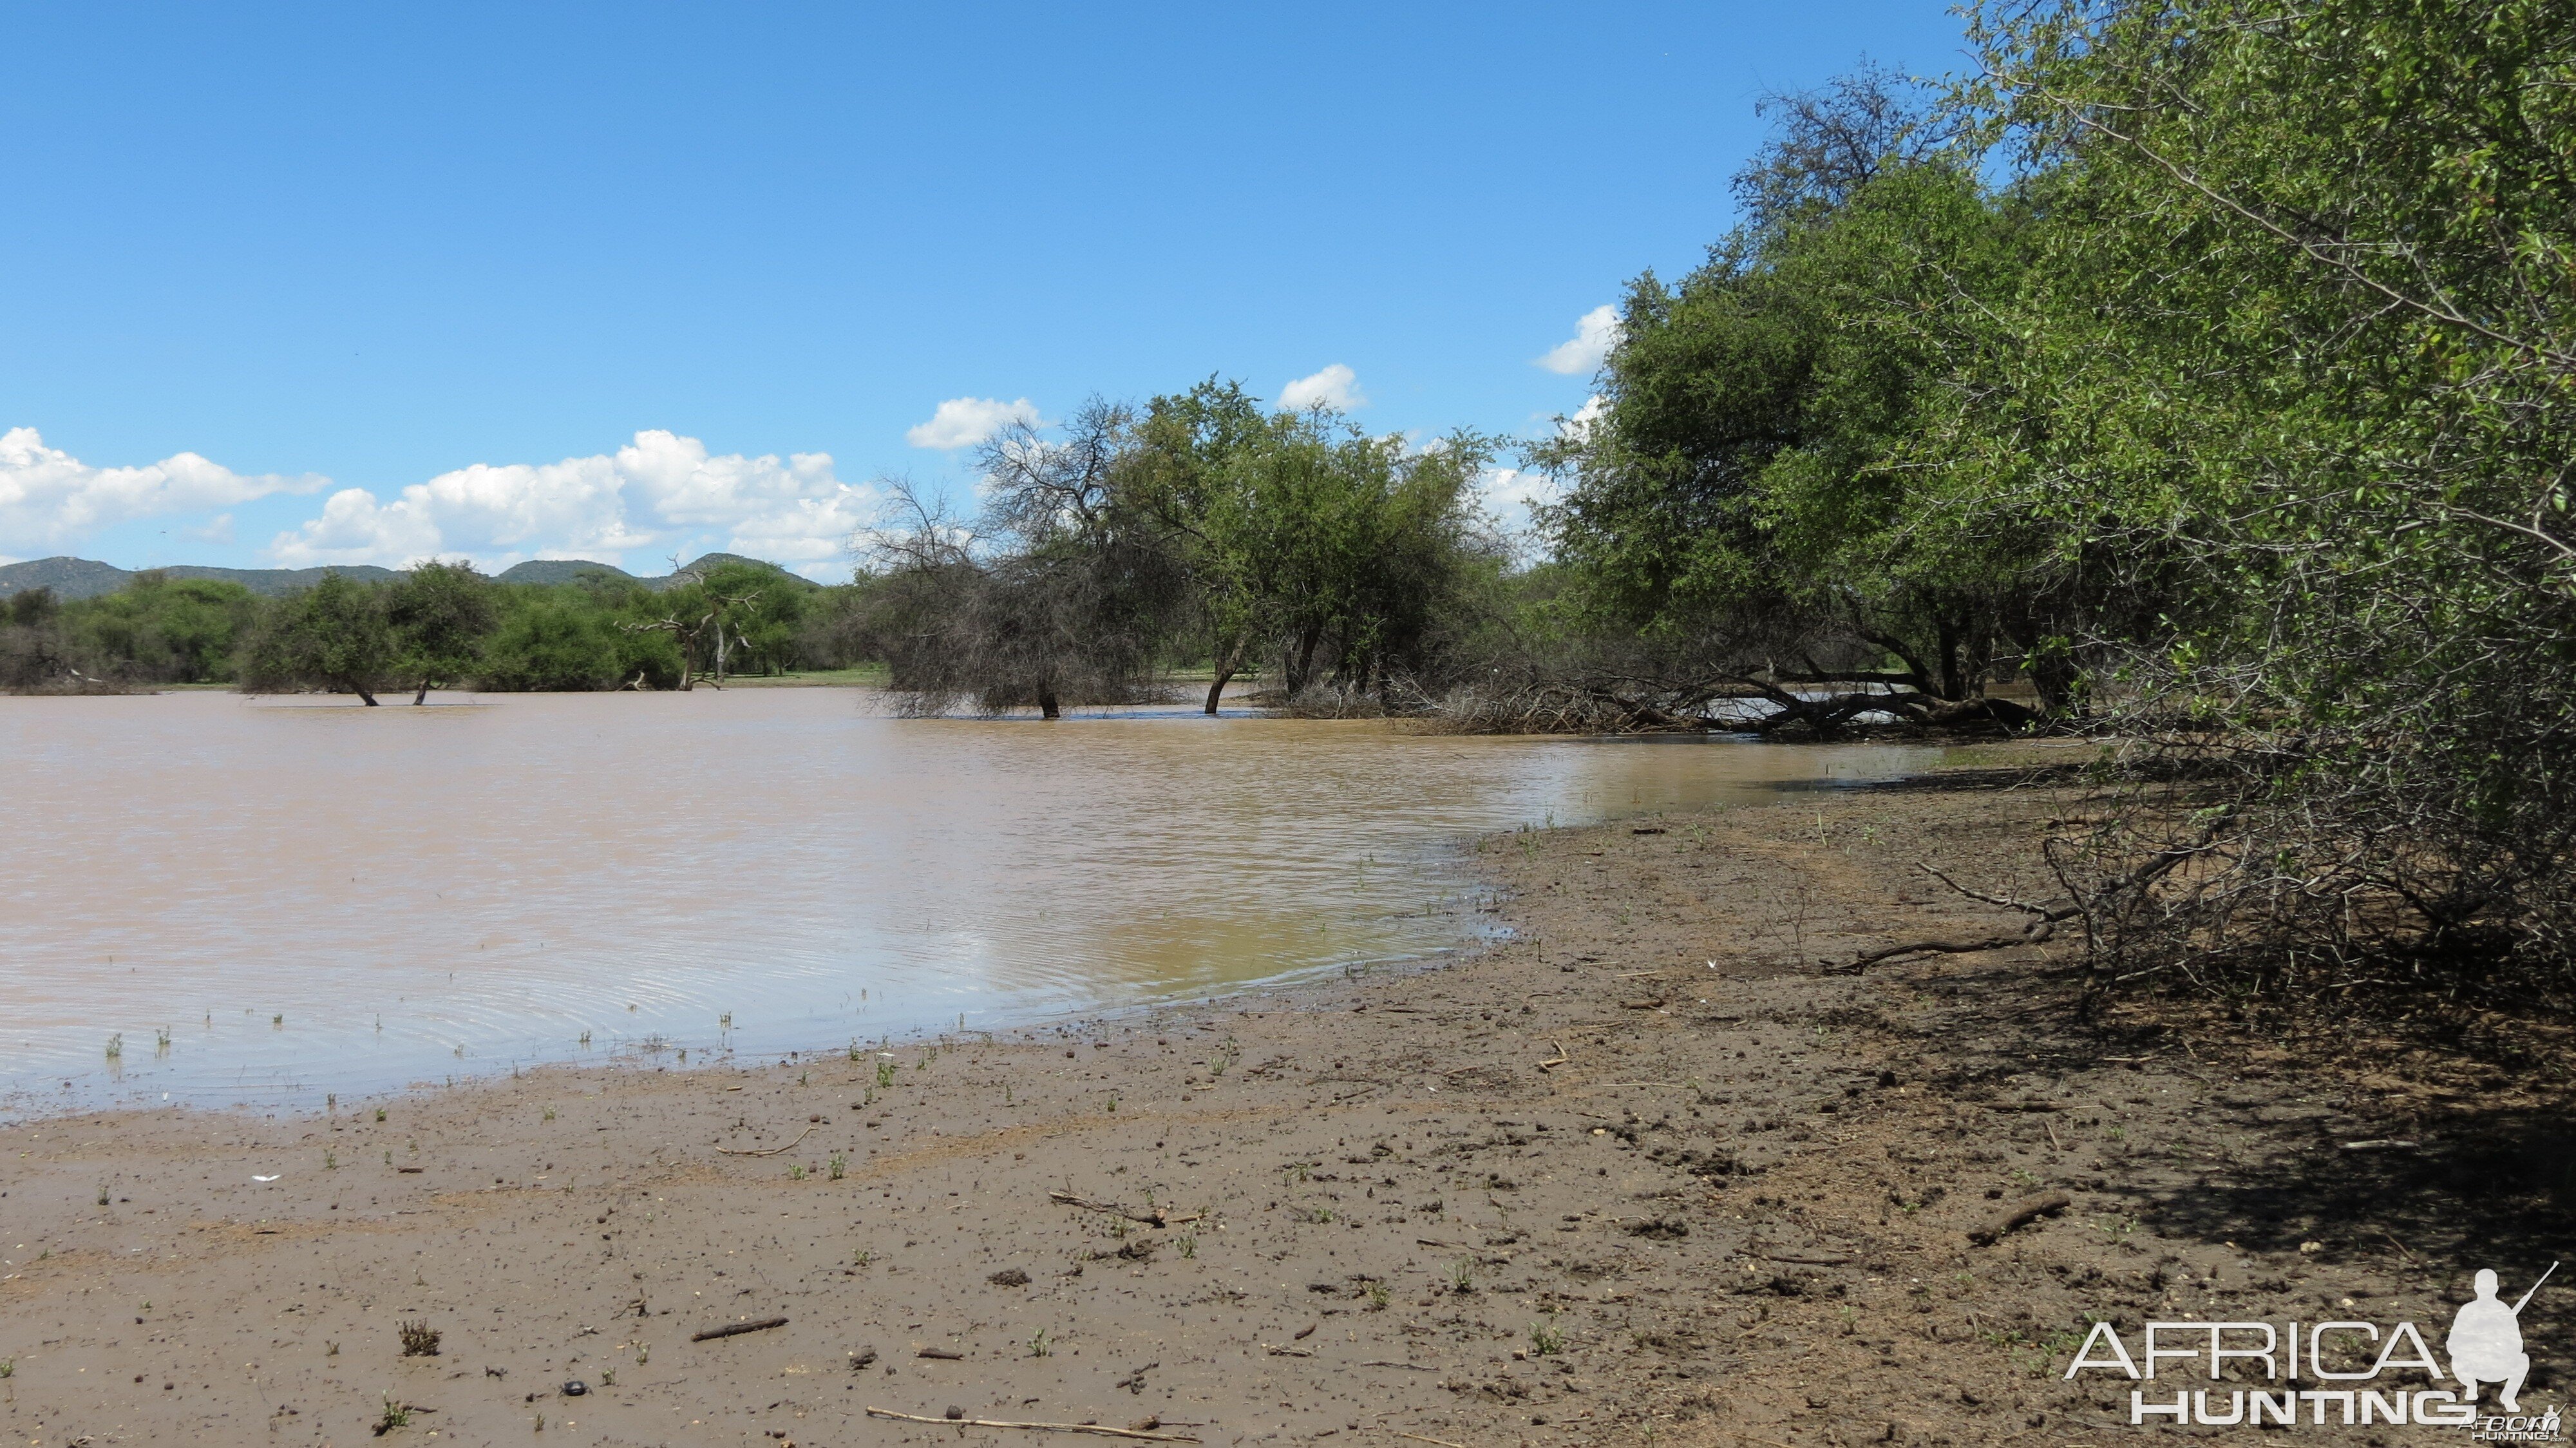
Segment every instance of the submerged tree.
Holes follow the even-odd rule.
[[[1185,579],[1168,527],[1120,488],[1118,472],[1131,444],[1134,414],[1123,406],[1096,400],[1084,406],[1056,437],[1031,423],[1014,424],[978,448],[986,506],[971,525],[953,517],[905,483],[892,484],[899,511],[865,542],[879,568],[871,613],[893,684],[917,711],[936,712],[963,700],[988,713],[1032,705],[1051,720],[1068,704],[1128,702],[1149,692],[1186,605]]]
[[[480,664],[483,642],[496,626],[497,612],[489,581],[465,563],[450,564],[431,559],[405,572],[385,590],[385,617],[395,634],[399,656],[395,666],[401,677],[417,680],[413,704],[423,705],[432,686],[468,678]]]
[[[379,704],[374,692],[394,671],[399,645],[380,591],[333,571],[312,586],[275,604],[250,647],[246,681],[253,687],[316,685],[357,695],[370,708]]]

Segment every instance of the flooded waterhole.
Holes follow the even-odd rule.
[[[1618,741],[1410,736],[1383,725],[1140,711],[1047,723],[892,718],[877,695],[844,689],[737,689],[674,694],[481,696],[418,708],[194,692],[142,697],[0,699],[0,1109],[14,1115],[121,1101],[299,1102],[624,1051],[771,1054],[1187,996],[1322,970],[1379,968],[1457,948],[1487,929],[1466,851],[1475,834],[1763,797],[1785,783],[1886,779],[1930,765],[1939,751],[1920,747],[1795,748],[1726,740]]]

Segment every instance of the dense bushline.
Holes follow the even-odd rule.
[[[861,662],[849,618],[865,585],[820,587],[767,567],[735,562],[685,572],[678,586],[658,590],[601,571],[552,587],[497,584],[463,566],[431,561],[377,584],[333,574],[309,589],[277,598],[259,598],[238,584],[140,573],[128,588],[102,597],[62,603],[40,588],[0,602],[0,689],[82,692],[172,684],[228,684],[270,690],[315,688],[354,694],[373,704],[380,692],[410,692],[415,702],[432,687],[503,691],[685,688],[704,677],[846,667]]]
[[[2095,830],[2060,841],[2055,857],[2109,975],[2183,975],[2229,989],[2352,990],[2417,982],[2566,991],[2576,974],[2576,531],[2567,518],[2576,416],[2576,9],[2514,0],[2127,0],[1987,8],[1977,16],[1978,78],[1941,94],[1871,71],[1782,105],[1778,142],[1738,180],[1747,220],[1679,282],[1636,281],[1591,416],[1536,459],[1572,486],[1555,517],[1571,632],[1604,641],[1570,676],[1630,707],[1686,712],[1724,690],[1764,690],[1820,733],[1863,709],[1955,717],[2000,677],[2025,677],[2045,713],[2094,719],[2125,741]]]

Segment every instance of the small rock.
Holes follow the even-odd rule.
[[[944,1416],[950,1420],[962,1420],[965,1416],[965,1411],[961,1406],[952,1405],[946,1408]]]
[[[564,1383],[561,1390],[563,1395],[569,1397],[577,1397],[585,1395],[589,1390],[586,1384],[579,1380],[572,1380]]]
[[[1022,1287],[1028,1285],[1031,1279],[1028,1273],[1018,1268],[1009,1268],[990,1274],[987,1279],[989,1284],[1004,1287]]]

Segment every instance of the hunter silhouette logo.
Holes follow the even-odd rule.
[[[2554,1262],[2510,1304],[2499,1297],[2499,1273],[2489,1268],[2474,1272],[2472,1297],[2456,1309],[2440,1355],[2413,1321],[2147,1321],[2136,1354],[2112,1320],[2097,1319],[2062,1376],[2069,1382],[2088,1372],[2113,1373],[2140,1385],[2129,1390],[2128,1426],[2308,1428],[2424,1425],[2467,1428],[2474,1443],[2563,1442],[2559,1408],[2525,1416],[2519,1397],[2534,1365],[2523,1336],[2521,1313],[2561,1264]],[[2501,1412],[2480,1413],[2479,1392],[2494,1387]]]
[[[2458,1309],[2445,1345],[2464,1401],[2475,1402],[2481,1383],[2501,1384],[2500,1404],[2507,1414],[2519,1412],[2518,1394],[2528,1374],[2531,1361],[2523,1346],[2518,1314],[2559,1264],[2555,1263],[2509,1308],[2497,1298],[2498,1274],[2489,1268],[2475,1273],[2473,1299]]]

